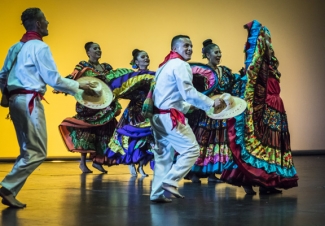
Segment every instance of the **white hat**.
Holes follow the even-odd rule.
[[[103,81],[97,78],[88,76],[87,76],[77,79],[77,81],[85,81],[91,83],[94,87],[95,88],[90,88],[97,94],[95,95],[91,95],[86,92],[83,90],[79,90],[74,96],[77,101],[78,102],[83,105],[89,108],[94,109],[102,109],[108,107],[111,103],[114,98],[113,92],[111,90]]]
[[[214,109],[210,109],[207,113],[208,117],[209,117],[213,119],[226,119],[234,117],[240,114],[246,110],[247,105],[246,101],[237,97],[232,96],[228,93],[224,93],[220,95],[211,96],[213,97],[210,98],[214,100],[218,98],[224,100],[224,104],[221,104],[220,108]]]

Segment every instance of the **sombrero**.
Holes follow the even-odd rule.
[[[224,93],[222,94],[213,96],[210,98],[214,100],[218,98],[219,98],[223,100],[224,101],[218,108],[212,109],[207,112],[208,117],[212,118],[213,119],[226,119],[234,117],[240,114],[246,110],[247,105],[246,101],[237,97],[232,96],[228,93]]]
[[[77,79],[77,81],[85,81],[90,83],[91,85],[91,89],[94,91],[95,95],[94,94],[90,94],[86,91],[82,90],[79,90],[75,96],[74,96],[77,101],[78,102],[83,105],[89,108],[94,109],[102,109],[107,107],[110,105],[114,98],[114,96],[110,88],[101,80],[97,78],[88,76],[87,76]]]

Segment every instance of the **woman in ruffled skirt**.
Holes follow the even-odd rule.
[[[195,110],[195,111],[186,115],[189,123],[195,135],[200,146],[200,155],[186,178],[190,179],[196,183],[200,182],[200,178],[208,178],[208,182],[223,182],[218,178],[216,176],[216,174],[221,174],[225,165],[231,157],[231,152],[229,149],[229,141],[227,131],[228,120],[215,120],[208,117],[204,111],[200,110]],[[211,39],[203,41],[203,58],[207,58],[209,64],[205,65],[196,63],[190,63],[194,77],[193,82],[194,86],[201,92],[207,95],[211,96],[224,93],[229,93],[232,95],[240,97],[243,93],[245,88],[245,78],[242,78],[240,74],[233,74],[229,68],[219,65],[222,55],[219,46],[213,43]]]
[[[142,167],[154,159],[151,150],[154,144],[154,140],[151,134],[151,129],[149,120],[144,118],[141,114],[143,103],[148,93],[152,79],[154,78],[155,72],[147,70],[150,63],[149,55],[144,50],[135,49],[132,53],[132,59],[131,64],[133,68],[138,70],[136,71],[130,70],[130,72],[126,73],[122,76],[112,80],[110,84],[116,97],[124,99],[131,100],[122,115],[119,121],[113,136],[108,145],[106,156],[112,161],[118,164],[127,164],[129,167],[131,175],[136,177],[138,172],[144,177],[148,176]]]
[[[293,162],[290,144],[290,134],[289,134],[287,117],[282,100],[280,96],[280,87],[279,83],[281,74],[278,70],[279,62],[275,56],[272,44],[270,31],[266,27],[261,25],[258,21],[253,21],[245,26],[249,33],[245,51],[246,51],[246,74],[248,79],[245,91],[244,98],[248,104],[246,112],[230,120],[228,126],[228,135],[230,142],[230,146],[233,156],[233,161],[230,161],[226,168],[223,172],[221,178],[227,182],[239,186],[243,186],[247,194],[252,195],[257,194],[251,186],[259,186],[261,194],[281,193],[282,191],[276,188],[281,188],[286,189],[298,186],[297,182],[298,178]]]
[[[69,151],[74,152],[81,153],[81,161],[79,167],[83,173],[93,173],[87,166],[86,163],[88,153],[93,162],[92,166],[102,172],[107,174],[107,172],[103,167],[103,165],[110,165],[106,156],[105,153],[109,141],[112,136],[118,121],[114,118],[121,112],[121,106],[116,99],[109,106],[103,109],[93,109],[85,107],[77,102],[76,105],[76,110],[77,114],[71,118],[66,118],[59,126],[60,133]],[[77,80],[82,77],[87,76],[95,77],[108,84],[109,80],[107,76],[112,69],[111,65],[104,63],[99,63],[99,59],[101,58],[101,50],[99,44],[92,42],[85,43],[85,49],[89,59],[88,61],[82,61],[77,65],[72,73],[66,77]]]

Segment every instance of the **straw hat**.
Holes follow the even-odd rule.
[[[77,101],[78,102],[83,105],[89,108],[94,109],[101,109],[105,108],[110,105],[112,101],[114,98],[114,96],[110,88],[101,80],[97,78],[93,77],[86,76],[78,79],[77,81],[85,81],[90,83],[91,85],[91,89],[94,91],[95,95],[92,95],[88,93],[83,90],[79,90],[75,96],[74,96]]]
[[[208,117],[212,118],[213,119],[226,119],[234,117],[240,114],[246,110],[247,105],[246,101],[237,97],[232,96],[228,93],[222,93],[224,94],[212,96],[211,99],[215,100],[215,99],[219,98],[223,100],[224,102],[218,108],[212,109],[207,112]]]

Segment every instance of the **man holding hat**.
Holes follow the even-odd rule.
[[[10,115],[15,127],[17,137],[20,148],[20,153],[10,173],[5,177],[1,183],[0,194],[3,204],[16,208],[23,208],[27,205],[18,201],[16,197],[31,173],[45,160],[47,153],[47,135],[44,108],[41,102],[46,91],[46,85],[49,85],[57,90],[74,95],[79,89],[89,90],[88,82],[80,83],[71,79],[62,78],[59,74],[48,45],[43,42],[42,38],[48,35],[47,27],[49,23],[46,19],[42,11],[38,8],[28,8],[22,13],[21,18],[23,25],[27,31],[19,42],[11,47],[5,60],[4,65],[0,73],[0,84],[1,92],[4,93],[5,85],[9,92],[9,105]]]
[[[178,191],[178,182],[187,174],[199,155],[199,146],[193,133],[184,116],[189,110],[191,105],[204,111],[213,110],[212,108],[218,107],[221,103],[220,99],[214,100],[198,92],[193,86],[192,81],[193,77],[190,66],[187,61],[191,59],[192,51],[192,43],[189,37],[185,35],[177,35],[172,39],[171,46],[172,51],[168,54],[163,63],[159,65],[159,68],[156,73],[156,85],[153,94],[153,99],[155,108],[151,123],[156,142],[156,147],[154,151],[155,158],[154,175],[150,199],[152,202],[165,203],[171,202],[171,199],[167,199],[164,195],[164,189],[178,198],[185,198]],[[173,163],[174,153],[175,149],[179,153],[179,157],[174,165]]]

